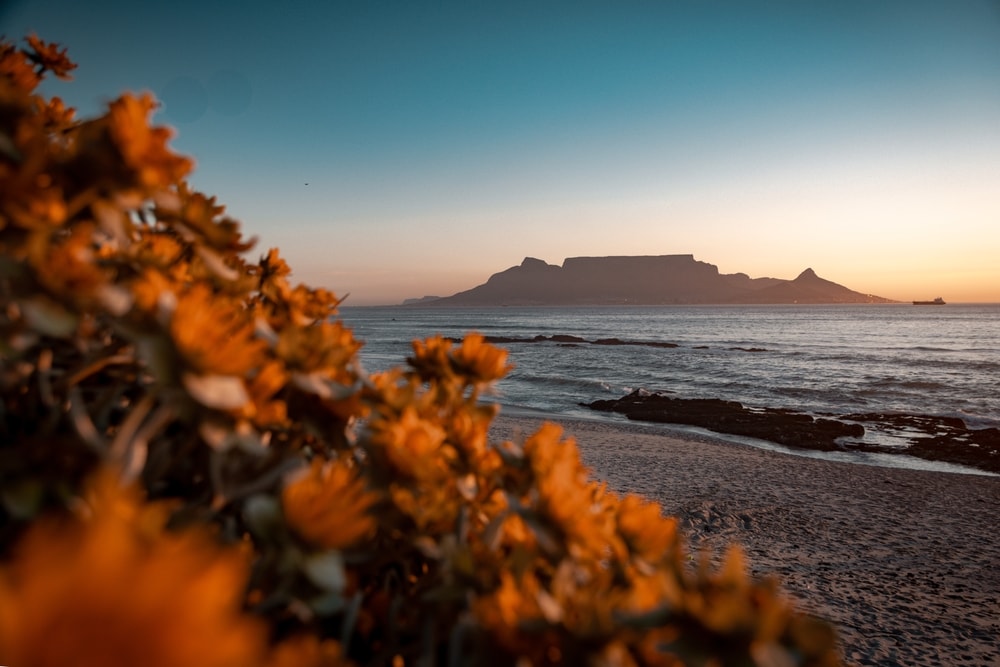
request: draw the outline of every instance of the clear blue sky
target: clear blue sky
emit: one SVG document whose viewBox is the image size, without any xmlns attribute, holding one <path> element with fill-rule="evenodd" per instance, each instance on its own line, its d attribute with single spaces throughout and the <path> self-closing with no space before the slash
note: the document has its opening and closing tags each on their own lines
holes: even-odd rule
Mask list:
<svg viewBox="0 0 1000 667">
<path fill-rule="evenodd" d="M 175 147 L 198 161 L 193 185 L 217 196 L 260 242 L 259 250 L 280 246 L 299 280 L 349 295 L 349 306 L 467 290 L 530 255 L 557 265 L 570 256 L 693 254 L 725 271 L 791 279 L 807 267 L 850 288 L 902 300 L 943 296 L 950 301 L 1000 301 L 1000 3 L 987 1 L 691 2 L 640 1 L 282 2 L 24 0 L 0 5 L 2 30 L 10 39 L 34 30 L 44 39 L 62 42 L 80 65 L 73 83 L 48 86 L 87 116 L 123 90 L 151 90 L 165 103 L 156 120 L 176 127 Z"/>
</svg>

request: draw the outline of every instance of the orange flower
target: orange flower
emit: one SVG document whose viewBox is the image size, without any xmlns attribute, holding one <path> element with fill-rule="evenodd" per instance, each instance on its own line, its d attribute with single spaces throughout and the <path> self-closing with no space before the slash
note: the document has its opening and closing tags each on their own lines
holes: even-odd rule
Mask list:
<svg viewBox="0 0 1000 667">
<path fill-rule="evenodd" d="M 175 306 L 176 296 L 174 292 L 175 286 L 164 274 L 155 269 L 147 268 L 134 280 L 131 286 L 131 291 L 137 305 L 140 309 L 150 312 L 155 312 L 157 308 L 163 307 L 167 312 Z"/>
<path fill-rule="evenodd" d="M 238 221 L 224 216 L 225 206 L 218 203 L 216 198 L 193 190 L 185 182 L 179 182 L 177 186 L 176 192 L 162 193 L 157 197 L 154 211 L 158 220 L 178 223 L 184 227 L 177 230 L 183 233 L 189 230 L 199 235 L 206 244 L 217 250 L 224 251 L 243 252 L 253 247 L 257 241 L 253 238 L 243 241 Z M 155 128 L 152 133 L 165 128 Z"/>
<path fill-rule="evenodd" d="M 480 475 L 487 475 L 499 468 L 502 464 L 502 460 L 496 450 L 488 446 L 488 433 L 491 421 L 500 409 L 496 405 L 478 405 L 473 408 L 457 411 L 448 422 L 448 439 L 465 455 L 467 464 Z"/>
<path fill-rule="evenodd" d="M 413 406 L 407 406 L 397 420 L 378 420 L 372 423 L 372 443 L 382 448 L 392 466 L 401 473 L 412 477 L 425 478 L 438 476 L 441 471 L 440 450 L 445 438 L 445 432 L 438 424 L 422 418 Z"/>
<path fill-rule="evenodd" d="M 16 547 L 14 560 L 0 568 L 0 663 L 22 667 L 64 667 L 68 665 L 178 667 L 190 666 L 241 667 L 257 665 L 263 655 L 265 631 L 261 623 L 241 613 L 242 596 L 248 571 L 246 558 L 237 550 L 220 548 L 204 529 L 172 534 L 163 529 L 167 510 L 161 505 L 142 505 L 136 490 L 120 488 L 113 472 L 104 470 L 91 482 L 86 516 L 72 521 L 43 520 L 35 525 Z"/>
<path fill-rule="evenodd" d="M 545 422 L 525 443 L 524 450 L 535 476 L 538 508 L 566 537 L 571 552 L 599 559 L 612 555 L 620 558 L 623 545 L 614 533 L 614 499 L 604 487 L 588 481 L 589 473 L 580 461 L 579 452 L 572 439 L 561 441 L 562 428 L 554 424 Z"/>
<path fill-rule="evenodd" d="M 266 256 L 261 257 L 259 264 L 262 282 L 274 278 L 284 278 L 291 274 L 291 269 L 282 257 L 281 259 L 278 248 L 271 248 Z"/>
<path fill-rule="evenodd" d="M 358 477 L 355 471 L 338 461 L 330 462 L 318 458 L 313 460 L 308 470 L 303 474 L 286 485 L 282 492 L 282 504 L 287 522 L 294 532 L 311 545 L 324 549 L 342 549 L 352 546 L 372 532 L 376 526 L 376 521 L 367 511 L 377 500 L 379 496 L 365 490 L 364 481 Z"/>
<path fill-rule="evenodd" d="M 86 297 L 93 295 L 98 289 L 110 281 L 107 272 L 101 268 L 96 260 L 93 238 L 94 234 L 94 226 L 87 224 L 75 225 L 69 235 L 59 242 L 46 246 L 38 245 L 37 250 L 45 253 L 41 257 L 37 251 L 33 258 L 37 274 L 41 282 L 56 295 Z"/>
<path fill-rule="evenodd" d="M 544 621 L 544 615 L 539 603 L 542 587 L 533 573 L 527 572 L 517 578 L 509 569 L 500 570 L 500 585 L 490 594 L 476 599 L 473 603 L 472 610 L 478 621 L 503 645 L 509 649 L 516 650 L 524 645 L 528 639 L 521 636 L 522 628 L 537 625 Z"/>
<path fill-rule="evenodd" d="M 568 457 L 579 459 L 572 440 L 562 441 L 560 439 L 563 433 L 562 427 L 552 422 L 544 422 L 533 435 L 527 438 L 523 446 L 525 457 L 530 461 L 531 467 L 536 476 L 543 477 L 549 474 L 551 470 Z"/>
<path fill-rule="evenodd" d="M 30 93 L 37 87 L 41 80 L 41 76 L 31 62 L 28 55 L 10 44 L 2 43 L 0 47 L 0 76 L 14 86 L 19 92 Z"/>
<path fill-rule="evenodd" d="M 515 581 L 515 577 L 506 570 L 501 573 L 501 584 L 495 593 L 496 597 L 496 611 L 500 621 L 504 626 L 515 627 L 520 623 L 542 615 L 537 601 L 537 597 L 541 587 L 535 576 L 529 572 L 522 576 L 519 581 Z"/>
<path fill-rule="evenodd" d="M 167 186 L 181 179 L 191 171 L 193 165 L 189 159 L 174 153 L 166 146 L 173 133 L 168 127 L 150 127 L 147 119 L 156 106 L 154 98 L 147 93 L 137 98 L 127 93 L 111 104 L 107 115 L 110 136 L 126 166 L 134 172 L 139 185 L 150 188 Z"/>
<path fill-rule="evenodd" d="M 335 314 L 337 306 L 340 301 L 335 294 L 322 288 L 312 289 L 302 285 L 298 285 L 292 291 L 288 299 L 288 305 L 292 319 L 296 324 L 307 325 L 319 320 L 323 320 Z"/>
<path fill-rule="evenodd" d="M 394 506 L 405 515 L 411 518 L 422 534 L 437 534 L 453 530 L 462 505 L 462 499 L 453 483 L 449 483 L 442 478 L 434 482 L 415 487 L 406 484 L 394 483 L 390 485 L 389 494 Z"/>
<path fill-rule="evenodd" d="M 482 335 L 477 333 L 472 333 L 465 337 L 460 347 L 452 353 L 452 357 L 456 372 L 474 382 L 479 383 L 487 383 L 501 378 L 513 367 L 506 363 L 508 355 L 507 351 L 487 343 Z"/>
<path fill-rule="evenodd" d="M 205 284 L 198 284 L 179 297 L 170 325 L 171 334 L 178 350 L 192 368 L 199 373 L 234 376 L 243 376 L 261 362 L 264 343 L 255 338 L 254 325 L 247 312 L 236 303 L 230 302 L 218 295 L 214 295 Z"/>
<path fill-rule="evenodd" d="M 633 552 L 650 564 L 659 562 L 673 554 L 678 545 L 679 538 L 676 519 L 663 517 L 661 508 L 657 503 L 646 500 L 634 494 L 629 494 L 620 501 L 617 508 L 617 521 L 619 530 Z"/>
<path fill-rule="evenodd" d="M 67 107 L 62 99 L 58 97 L 54 97 L 41 107 L 41 115 L 46 128 L 52 131 L 57 132 L 66 128 L 74 123 L 75 109 L 72 107 Z"/>
<path fill-rule="evenodd" d="M 130 252 L 135 260 L 162 270 L 166 270 L 180 262 L 186 248 L 174 235 L 160 232 L 147 231 L 143 233 L 141 239 L 130 248 Z"/>
<path fill-rule="evenodd" d="M 437 335 L 423 341 L 417 340 L 412 341 L 414 355 L 406 360 L 424 380 L 450 378 L 452 374 L 449 353 L 452 345 L 451 341 Z"/>
<path fill-rule="evenodd" d="M 59 50 L 57 43 L 46 43 L 34 34 L 26 37 L 30 48 L 29 57 L 45 70 L 51 71 L 54 75 L 67 81 L 73 77 L 68 73 L 78 66 L 70 60 L 66 54 L 66 49 Z"/>
<path fill-rule="evenodd" d="M 248 389 L 251 401 L 244 409 L 244 416 L 250 418 L 259 426 L 266 426 L 283 423 L 287 420 L 287 404 L 282 400 L 271 400 L 287 383 L 290 377 L 280 362 L 272 360 L 267 362 L 258 370 L 249 383 Z"/>
<path fill-rule="evenodd" d="M 68 207 L 61 188 L 48 174 L 22 171 L 15 176 L 4 173 L 4 169 L 0 166 L 0 180 L 4 181 L 0 193 L 0 228 L 5 227 L 8 221 L 22 228 L 32 230 L 49 230 L 66 222 L 68 213 Z M 17 150 L 24 148 L 18 145 Z"/>
<path fill-rule="evenodd" d="M 301 371 L 307 374 L 321 372 L 329 378 L 347 384 L 354 380 L 346 370 L 348 364 L 354 361 L 355 355 L 362 345 L 353 337 L 353 333 L 340 322 L 329 322 L 323 321 L 310 326 L 288 326 L 280 332 L 275 352 L 293 370 Z"/>
<path fill-rule="evenodd" d="M 684 593 L 682 578 L 683 574 L 667 568 L 651 570 L 646 565 L 641 572 L 638 568 L 629 568 L 629 588 L 623 589 L 617 601 L 617 607 L 623 615 L 642 615 L 658 608 L 667 607 L 679 608 L 683 605 Z"/>
</svg>

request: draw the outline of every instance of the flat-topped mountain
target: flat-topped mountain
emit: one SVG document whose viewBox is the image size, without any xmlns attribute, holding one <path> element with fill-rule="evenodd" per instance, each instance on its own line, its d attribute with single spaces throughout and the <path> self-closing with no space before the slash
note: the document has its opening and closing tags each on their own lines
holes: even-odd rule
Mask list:
<svg viewBox="0 0 1000 667">
<path fill-rule="evenodd" d="M 751 278 L 745 273 L 721 274 L 715 265 L 695 260 L 692 254 L 680 255 L 587 257 L 567 258 L 561 267 L 528 256 L 521 264 L 492 275 L 484 284 L 448 297 L 421 300 L 405 304 L 432 307 L 469 306 L 592 305 L 744 304 L 793 304 L 892 303 L 890 299 L 857 292 L 818 276 L 809 268 L 793 280 L 770 278 Z"/>
</svg>

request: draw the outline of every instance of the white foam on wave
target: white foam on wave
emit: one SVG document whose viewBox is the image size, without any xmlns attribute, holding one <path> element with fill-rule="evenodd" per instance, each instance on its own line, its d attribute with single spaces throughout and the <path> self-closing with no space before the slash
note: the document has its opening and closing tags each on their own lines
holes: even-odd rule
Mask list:
<svg viewBox="0 0 1000 667">
<path fill-rule="evenodd" d="M 685 433 L 690 433 L 720 441 L 750 446 L 761 449 L 800 457 L 880 467 L 895 468 L 954 474 L 1000 477 L 995 473 L 953 463 L 928 460 L 903 454 L 892 454 L 873 452 L 845 451 L 825 451 L 793 448 L 775 443 L 750 437 L 718 433 L 699 427 L 679 425 L 670 425 L 663 430 Z"/>
</svg>

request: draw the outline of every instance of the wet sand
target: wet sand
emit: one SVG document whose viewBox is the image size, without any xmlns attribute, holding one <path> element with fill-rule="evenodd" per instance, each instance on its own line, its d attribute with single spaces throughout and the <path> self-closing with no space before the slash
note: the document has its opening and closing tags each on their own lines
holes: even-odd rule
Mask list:
<svg viewBox="0 0 1000 667">
<path fill-rule="evenodd" d="M 871 466 L 813 459 L 672 432 L 660 427 L 630 423 L 556 419 L 577 442 L 583 458 L 594 474 L 617 490 L 637 492 L 660 503 L 666 513 L 680 518 L 694 549 L 706 548 L 717 554 L 734 540 L 744 546 L 753 575 L 776 575 L 801 610 L 829 619 L 838 629 L 845 663 L 864 665 L 1000 665 L 1000 478 Z M 502 414 L 494 424 L 493 437 L 515 439 L 533 431 L 544 417 Z"/>
</svg>

